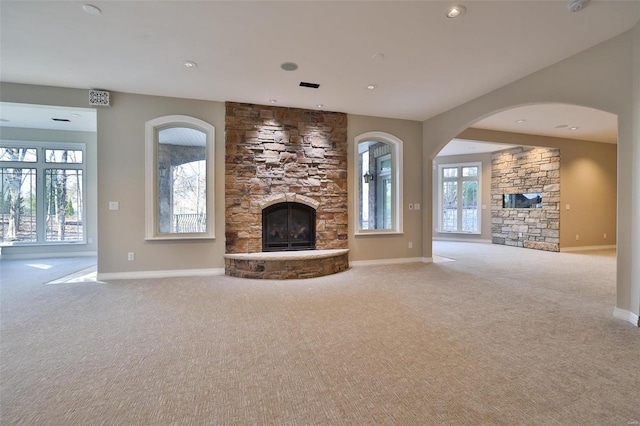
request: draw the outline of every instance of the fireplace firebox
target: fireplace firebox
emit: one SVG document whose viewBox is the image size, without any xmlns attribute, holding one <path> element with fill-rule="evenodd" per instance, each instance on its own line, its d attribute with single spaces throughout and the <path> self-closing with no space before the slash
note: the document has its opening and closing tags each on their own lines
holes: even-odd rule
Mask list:
<svg viewBox="0 0 640 426">
<path fill-rule="evenodd" d="M 263 231 L 263 252 L 276 251 L 308 250 L 315 249 L 315 231 L 316 213 L 315 209 L 304 204 L 293 202 L 281 202 L 265 208 L 262 213 Z"/>
</svg>

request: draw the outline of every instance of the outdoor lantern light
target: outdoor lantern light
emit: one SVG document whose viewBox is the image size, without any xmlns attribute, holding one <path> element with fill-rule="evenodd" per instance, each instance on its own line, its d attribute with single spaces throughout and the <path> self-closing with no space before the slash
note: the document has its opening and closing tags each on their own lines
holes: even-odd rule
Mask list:
<svg viewBox="0 0 640 426">
<path fill-rule="evenodd" d="M 374 176 L 368 169 L 364 175 L 363 174 L 364 181 L 365 183 L 369 183 L 374 180 Z"/>
</svg>

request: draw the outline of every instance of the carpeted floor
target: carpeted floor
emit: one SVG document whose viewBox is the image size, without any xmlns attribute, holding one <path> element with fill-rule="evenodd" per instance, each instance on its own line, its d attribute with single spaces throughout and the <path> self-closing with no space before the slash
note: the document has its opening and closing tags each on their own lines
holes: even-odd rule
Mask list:
<svg viewBox="0 0 640 426">
<path fill-rule="evenodd" d="M 138 425 L 323 424 L 346 425 L 385 424 L 410 425 L 627 425 L 640 424 L 640 329 L 612 317 L 615 298 L 615 253 L 611 251 L 575 253 L 553 253 L 482 244 L 436 242 L 437 263 L 357 267 L 333 276 L 305 280 L 277 281 L 248 280 L 221 276 L 106 282 L 68 282 L 52 285 L 21 279 L 3 279 L 1 289 L 1 425 Z"/>
</svg>

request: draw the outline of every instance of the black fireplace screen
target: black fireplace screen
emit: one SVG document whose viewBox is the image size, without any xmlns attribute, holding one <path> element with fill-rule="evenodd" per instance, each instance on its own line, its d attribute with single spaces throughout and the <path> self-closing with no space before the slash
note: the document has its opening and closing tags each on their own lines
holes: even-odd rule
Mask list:
<svg viewBox="0 0 640 426">
<path fill-rule="evenodd" d="M 315 209 L 304 204 L 289 202 L 275 204 L 268 207 L 263 210 L 263 251 L 278 251 L 315 249 Z"/>
</svg>

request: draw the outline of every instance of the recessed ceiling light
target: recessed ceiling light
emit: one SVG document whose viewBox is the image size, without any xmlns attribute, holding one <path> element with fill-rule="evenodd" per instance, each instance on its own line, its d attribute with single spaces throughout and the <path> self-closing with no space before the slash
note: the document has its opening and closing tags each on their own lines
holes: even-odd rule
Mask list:
<svg viewBox="0 0 640 426">
<path fill-rule="evenodd" d="M 82 7 L 83 10 L 87 13 L 91 15 L 100 15 L 101 13 L 101 9 L 93 5 L 89 4 L 84 4 Z"/>
<path fill-rule="evenodd" d="M 587 6 L 590 1 L 591 0 L 571 0 L 567 5 L 567 9 L 572 12 L 577 12 L 583 9 Z"/>
<path fill-rule="evenodd" d="M 457 6 L 453 6 L 447 9 L 446 13 L 445 14 L 447 18 L 453 18 L 451 19 L 457 18 L 461 16 L 465 13 L 466 9 L 464 6 L 458 5 Z"/>
<path fill-rule="evenodd" d="M 526 121 L 525 119 L 520 119 L 515 121 L 517 122 L 515 123 L 522 123 Z"/>
<path fill-rule="evenodd" d="M 197 67 L 197 64 L 195 62 L 191 61 L 184 61 L 183 63 L 184 67 L 189 68 L 187 69 L 192 69 Z"/>
<path fill-rule="evenodd" d="M 316 104 L 317 108 L 323 108 L 324 105 L 322 104 L 317 104 L 317 106 Z"/>
<path fill-rule="evenodd" d="M 298 69 L 298 65 L 296 63 L 290 62 L 283 62 L 280 67 L 284 70 L 287 71 L 294 71 Z"/>
<path fill-rule="evenodd" d="M 277 102 L 277 100 L 275 99 L 271 99 L 268 101 L 272 104 L 278 103 Z"/>
<path fill-rule="evenodd" d="M 373 54 L 372 57 L 373 60 L 383 60 L 385 59 L 385 55 L 382 53 L 375 53 L 377 54 Z"/>
<path fill-rule="evenodd" d="M 373 84 L 371 84 L 367 86 L 368 91 L 369 90 L 373 90 L 377 88 L 377 85 Z"/>
<path fill-rule="evenodd" d="M 76 118 L 80 117 L 80 114 L 74 113 L 73 114 L 72 112 L 71 117 Z"/>
<path fill-rule="evenodd" d="M 569 130 L 573 130 L 571 131 L 577 130 L 580 128 L 575 126 L 574 127 L 570 127 Z"/>
</svg>

